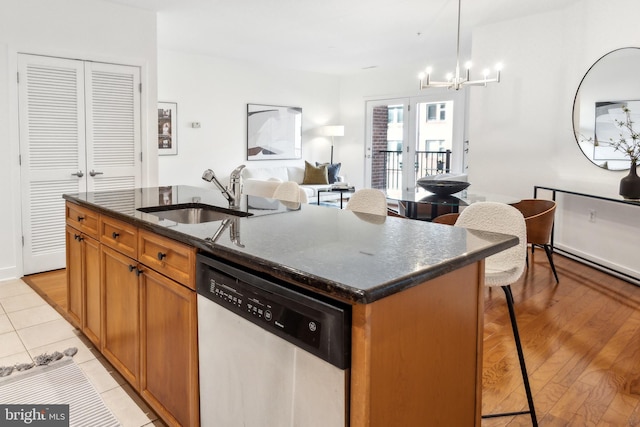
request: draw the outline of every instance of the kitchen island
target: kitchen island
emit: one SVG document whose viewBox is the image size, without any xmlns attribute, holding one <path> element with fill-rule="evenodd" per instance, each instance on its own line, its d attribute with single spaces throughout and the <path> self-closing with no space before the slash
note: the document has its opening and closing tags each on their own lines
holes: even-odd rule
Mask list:
<svg viewBox="0 0 640 427">
<path fill-rule="evenodd" d="M 138 210 L 160 206 L 204 204 L 226 208 L 226 201 L 217 191 L 185 186 L 177 186 L 66 195 L 69 242 L 84 231 L 97 243 L 67 258 L 69 270 L 82 270 L 77 280 L 85 282 L 75 294 L 70 283 L 70 298 L 80 299 L 77 326 L 81 327 L 94 318 L 93 330 L 104 354 L 118 368 L 129 373 L 126 377 L 167 422 L 177 424 L 198 423 L 197 413 L 174 414 L 182 405 L 173 404 L 171 397 L 144 385 L 152 380 L 153 351 L 173 348 L 154 338 L 159 332 L 150 328 L 154 323 L 169 324 L 176 319 L 157 318 L 152 303 L 175 302 L 187 313 L 182 319 L 184 327 L 174 338 L 193 341 L 195 330 L 185 336 L 185 329 L 196 328 L 194 306 L 195 252 L 207 253 L 224 262 L 280 282 L 300 291 L 319 295 L 351 307 L 351 357 L 346 418 L 351 426 L 426 425 L 480 425 L 484 258 L 518 243 L 515 237 L 390 217 L 380 217 L 305 204 L 297 206 L 249 196 L 243 197 L 239 215 L 203 223 L 182 223 Z M 114 328 L 121 327 L 136 304 L 141 318 L 131 317 L 139 331 L 129 328 L 124 335 L 137 335 L 139 350 L 123 349 Z M 185 356 L 194 367 L 185 375 L 190 376 L 197 367 L 197 342 L 183 342 L 194 354 Z M 119 287 L 127 269 L 134 273 L 139 287 Z M 184 393 L 197 393 L 197 368 L 195 379 L 187 384 L 175 383 L 185 388 Z M 93 265 L 73 266 L 77 258 L 95 260 Z M 191 396 L 187 410 L 195 412 L 199 398 Z M 114 306 L 116 301 L 133 303 L 130 311 Z M 95 226 L 87 225 L 85 214 L 94 215 Z M 166 294 L 148 291 L 156 288 L 172 290 Z M 124 236 L 130 236 L 130 244 L 117 243 Z M 123 276 L 112 276 L 121 263 Z M 92 289 L 91 282 L 99 283 L 99 290 Z"/>
</svg>

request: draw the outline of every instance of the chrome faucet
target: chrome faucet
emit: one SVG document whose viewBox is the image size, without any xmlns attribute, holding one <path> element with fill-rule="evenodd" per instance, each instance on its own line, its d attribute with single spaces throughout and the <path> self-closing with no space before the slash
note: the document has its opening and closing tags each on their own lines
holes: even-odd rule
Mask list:
<svg viewBox="0 0 640 427">
<path fill-rule="evenodd" d="M 236 209 L 240 207 L 240 201 L 242 188 L 241 187 L 241 171 L 246 165 L 240 165 L 230 173 L 230 188 L 222 185 L 217 178 L 213 170 L 209 169 L 205 170 L 202 176 L 202 179 L 208 182 L 213 182 L 218 188 L 229 202 L 229 208 Z"/>
</svg>

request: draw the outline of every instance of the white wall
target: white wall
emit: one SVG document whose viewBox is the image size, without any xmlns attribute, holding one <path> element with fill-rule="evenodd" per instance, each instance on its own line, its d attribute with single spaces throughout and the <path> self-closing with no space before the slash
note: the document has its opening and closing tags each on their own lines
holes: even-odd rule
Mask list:
<svg viewBox="0 0 640 427">
<path fill-rule="evenodd" d="M 330 155 L 330 141 L 325 137 L 318 136 L 318 127 L 327 124 L 337 124 L 338 115 L 339 86 L 337 77 L 320 74 L 280 69 L 264 69 L 254 64 L 235 62 L 207 56 L 160 50 L 158 56 L 159 101 L 178 103 L 178 155 L 159 157 L 159 185 L 182 184 L 209 187 L 214 185 L 201 180 L 202 172 L 208 168 L 212 168 L 224 185 L 228 185 L 228 175 L 237 165 L 244 164 L 249 168 L 270 167 L 277 165 L 304 165 L 303 160 L 276 160 L 247 161 L 246 119 L 247 121 L 247 103 L 302 107 L 302 157 L 310 162 L 328 162 Z M 191 122 L 201 122 L 201 128 L 195 129 L 191 127 Z"/>
<path fill-rule="evenodd" d="M 473 58 L 502 57 L 505 63 L 502 83 L 485 90 L 475 88 L 471 95 L 468 136 L 470 140 L 470 165 L 469 180 L 475 188 L 522 197 L 532 197 L 533 185 L 543 185 L 616 197 L 620 179 L 627 173 L 603 170 L 594 165 L 582 154 L 573 135 L 572 122 L 573 100 L 582 77 L 596 60 L 609 51 L 625 46 L 640 46 L 640 34 L 637 30 L 636 18 L 640 13 L 640 3 L 633 0 L 613 0 L 605 3 L 597 0 L 584 0 L 562 11 L 532 16 L 479 29 L 473 33 Z M 640 267 L 637 261 L 638 241 L 627 236 L 637 236 L 640 229 L 640 212 L 638 208 L 574 197 L 562 197 L 556 217 L 556 243 L 561 247 L 640 278 Z M 596 210 L 596 222 L 589 222 L 589 210 Z"/>
<path fill-rule="evenodd" d="M 157 114 L 155 108 L 157 98 L 156 63 L 156 17 L 154 13 L 134 9 L 98 0 L 3 0 L 0 4 L 0 144 L 3 154 L 0 158 L 0 198 L 3 204 L 0 214 L 0 240 L 5 243 L 0 246 L 0 280 L 22 276 L 20 204 L 18 112 L 16 74 L 17 70 L 17 56 L 19 52 L 138 65 L 142 70 L 143 93 L 142 108 L 145 113 L 142 118 L 143 151 L 150 158 L 155 158 L 157 147 L 155 140 Z M 143 181 L 147 185 L 155 184 L 157 177 L 156 160 L 144 164 Z"/>
</svg>

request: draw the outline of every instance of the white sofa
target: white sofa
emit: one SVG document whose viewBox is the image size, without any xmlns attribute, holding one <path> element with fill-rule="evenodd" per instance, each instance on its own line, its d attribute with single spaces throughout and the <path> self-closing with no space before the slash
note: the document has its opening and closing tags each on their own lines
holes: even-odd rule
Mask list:
<svg viewBox="0 0 640 427">
<path fill-rule="evenodd" d="M 262 196 L 264 191 L 275 187 L 279 182 L 292 181 L 298 183 L 307 195 L 308 203 L 317 203 L 318 199 L 318 190 L 330 188 L 330 184 L 312 185 L 303 185 L 304 173 L 304 167 L 292 166 L 277 166 L 275 167 L 267 167 L 255 168 L 247 167 L 242 170 L 243 188 L 243 194 Z M 323 193 L 320 200 L 332 200 L 340 196 L 333 193 Z"/>
</svg>

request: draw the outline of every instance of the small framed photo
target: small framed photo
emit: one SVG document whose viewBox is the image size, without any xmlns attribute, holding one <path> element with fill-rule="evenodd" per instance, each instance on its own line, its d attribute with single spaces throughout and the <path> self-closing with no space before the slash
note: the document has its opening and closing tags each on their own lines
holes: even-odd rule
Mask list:
<svg viewBox="0 0 640 427">
<path fill-rule="evenodd" d="M 158 155 L 176 155 L 178 142 L 177 137 L 177 103 L 173 102 L 158 102 Z"/>
</svg>

